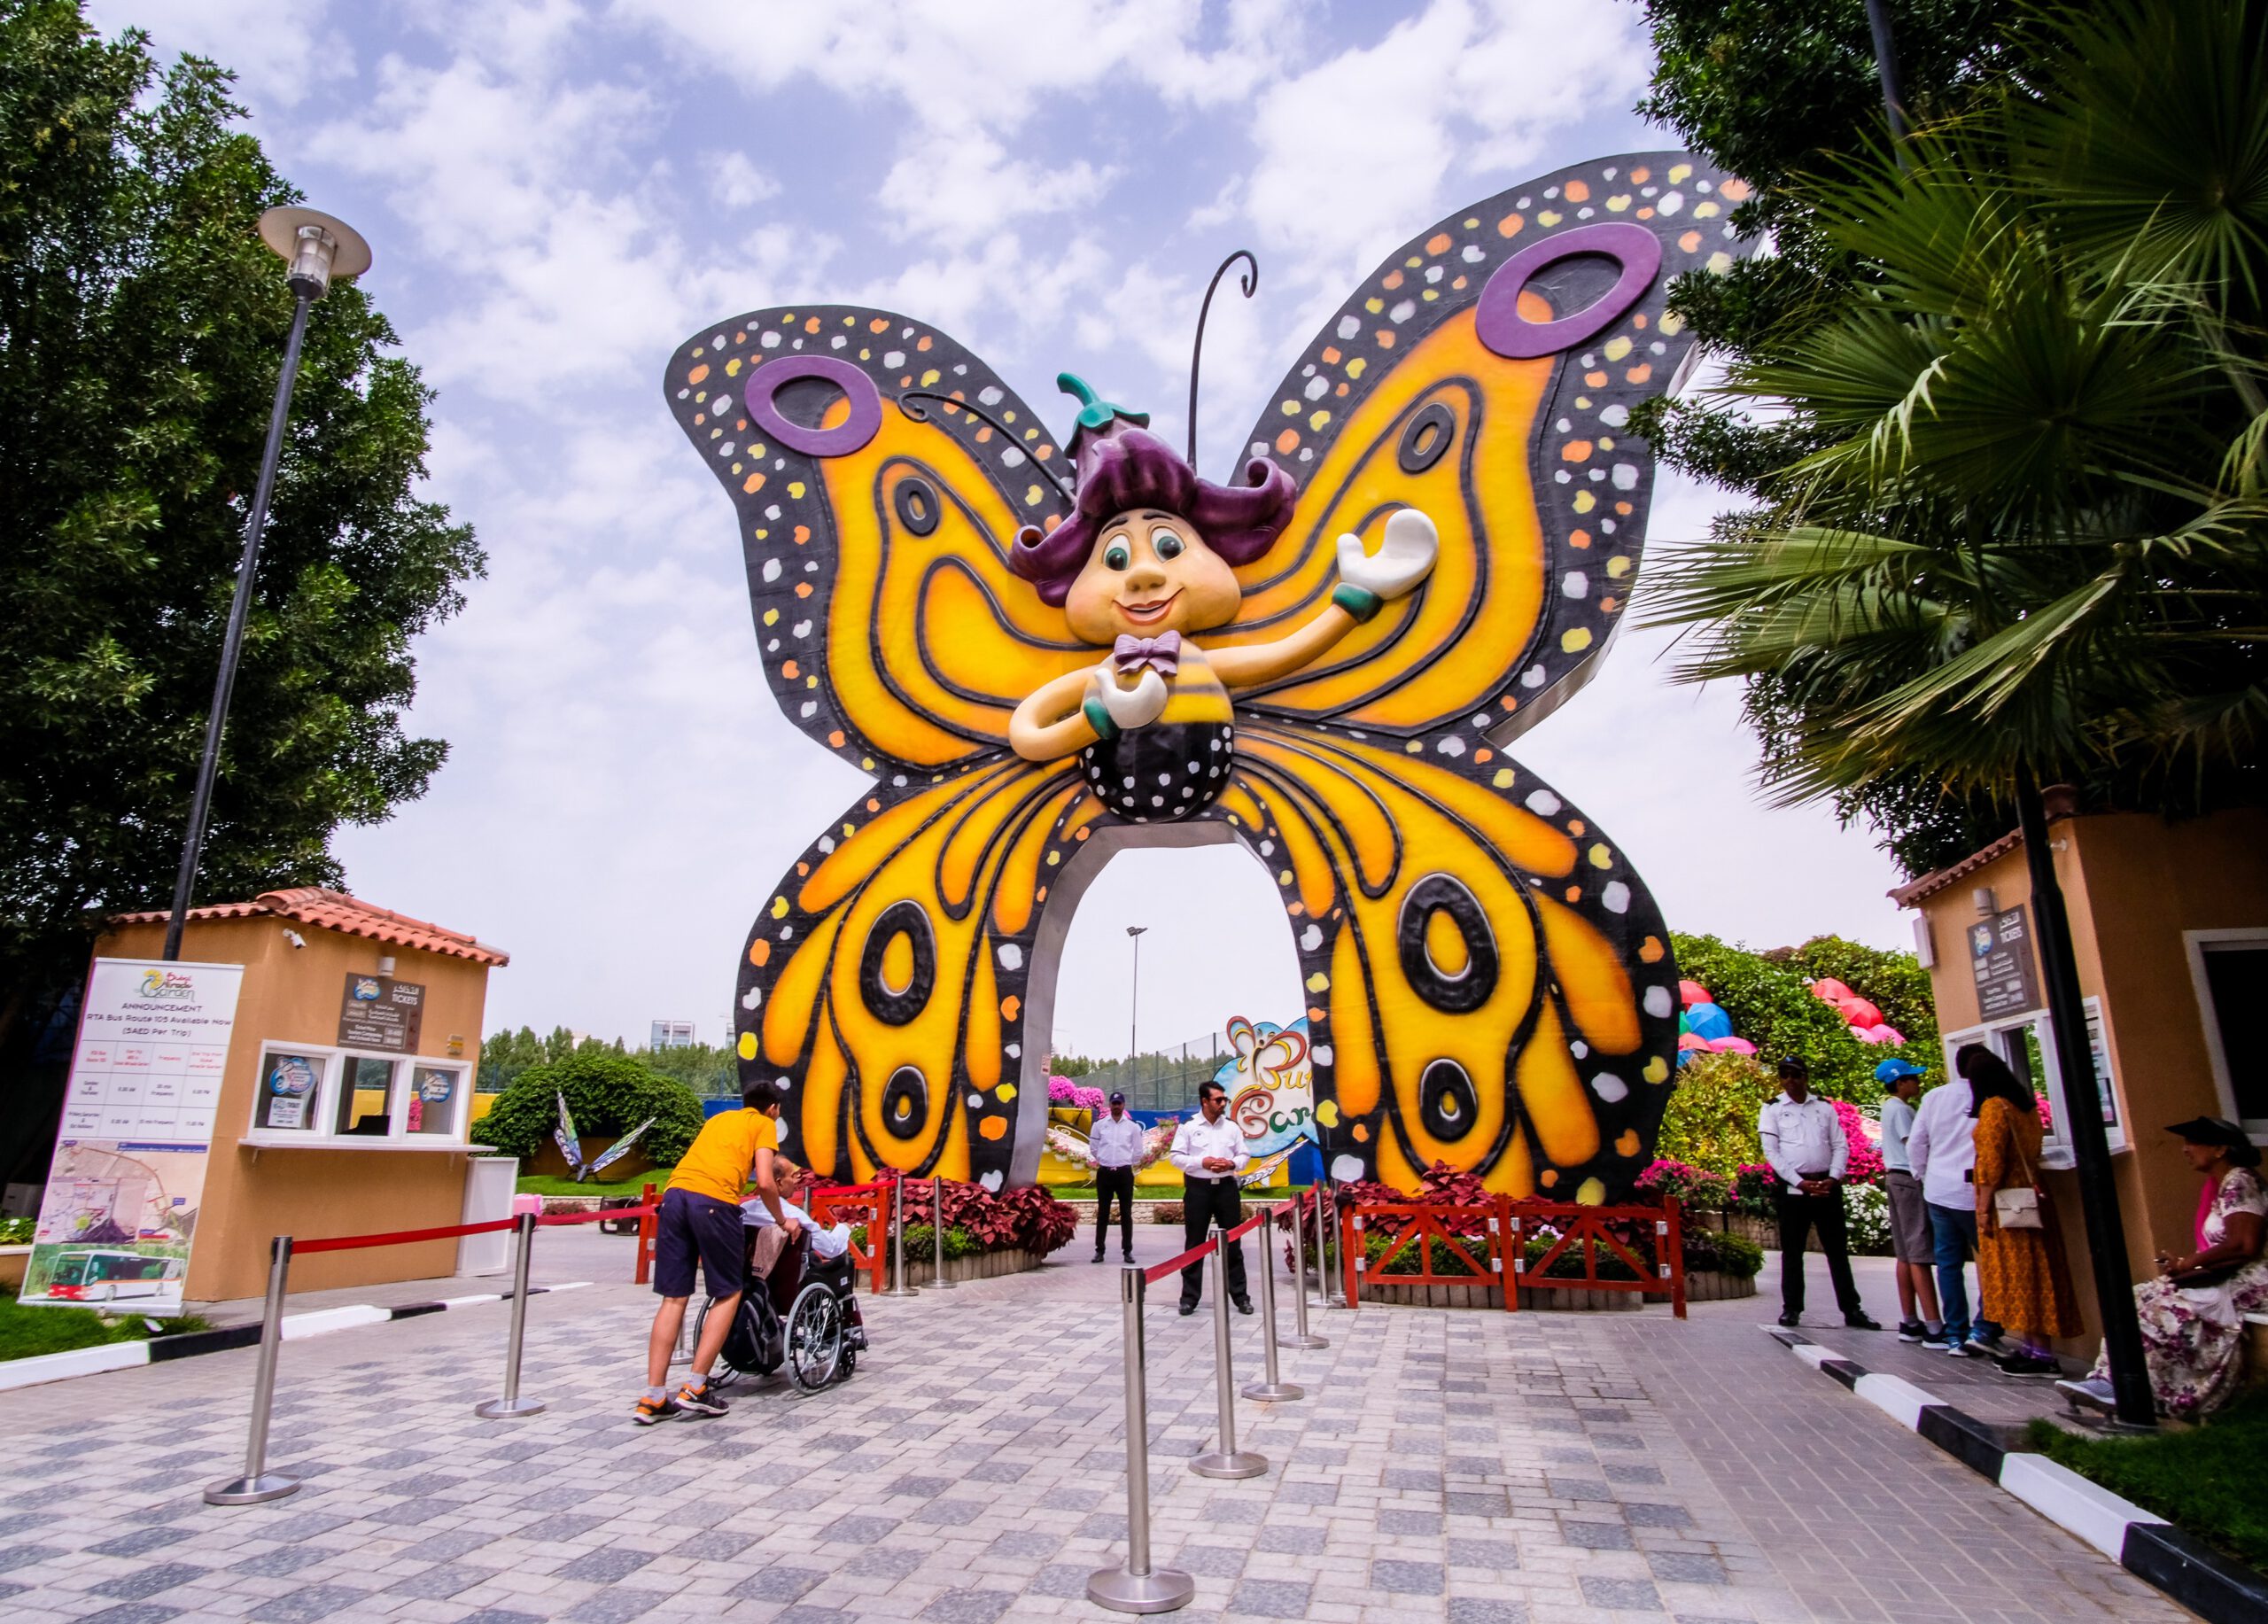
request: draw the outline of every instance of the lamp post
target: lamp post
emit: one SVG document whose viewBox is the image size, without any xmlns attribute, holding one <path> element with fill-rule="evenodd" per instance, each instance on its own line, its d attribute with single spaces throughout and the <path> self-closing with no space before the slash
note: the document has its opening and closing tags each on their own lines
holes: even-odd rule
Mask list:
<svg viewBox="0 0 2268 1624">
<path fill-rule="evenodd" d="M 357 232 L 332 216 L 305 207 L 280 206 L 265 211 L 259 222 L 262 240 L 289 265 L 288 282 L 297 301 L 276 389 L 259 478 L 248 521 L 162 953 L 163 960 L 176 961 L 208 820 L 221 743 L 239 660 L 261 540 L 280 458 L 281 445 L 312 304 L 325 294 L 333 277 L 351 278 L 368 269 L 373 260 L 369 245 Z"/>
<path fill-rule="evenodd" d="M 1130 992 L 1130 1065 L 1138 1068 L 1138 983 L 1139 939 L 1148 928 L 1140 926 L 1128 926 L 1125 931 L 1133 943 L 1133 962 Z"/>
</svg>

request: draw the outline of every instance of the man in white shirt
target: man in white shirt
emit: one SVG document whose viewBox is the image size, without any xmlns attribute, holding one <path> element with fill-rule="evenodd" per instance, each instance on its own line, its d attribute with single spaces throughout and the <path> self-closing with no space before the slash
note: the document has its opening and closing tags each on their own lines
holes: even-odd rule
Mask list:
<svg viewBox="0 0 2268 1624">
<path fill-rule="evenodd" d="M 1227 1094 L 1218 1083 L 1208 1081 L 1200 1090 L 1200 1115 L 1180 1123 L 1169 1158 L 1184 1177 L 1184 1240 L 1188 1248 L 1200 1245 L 1215 1224 L 1225 1232 L 1242 1220 L 1238 1177 L 1247 1163 L 1241 1127 L 1227 1115 Z M 1240 1313 L 1254 1312 L 1247 1290 L 1241 1241 L 1225 1243 L 1223 1263 L 1231 1300 Z M 1185 1317 L 1193 1314 L 1201 1298 L 1204 1264 L 1202 1259 L 1183 1269 L 1179 1313 Z"/>
<path fill-rule="evenodd" d="M 2001 1326 L 1980 1317 L 1972 1324 L 1963 1268 L 1977 1251 L 1977 1231 L 1973 1178 L 1975 1158 L 1972 1089 L 1963 1081 L 1951 1081 L 1922 1096 L 1906 1144 L 1910 1165 L 1921 1185 L 1934 1245 L 1938 1293 L 1943 1314 L 1946 1351 L 1974 1357 L 1991 1356 L 2000 1340 Z"/>
<path fill-rule="evenodd" d="M 1097 1201 L 1094 1263 L 1102 1263 L 1114 1197 L 1119 1205 L 1122 1261 L 1135 1262 L 1131 1245 L 1132 1227 L 1131 1205 L 1135 1171 L 1144 1147 L 1144 1127 L 1126 1112 L 1124 1093 L 1114 1091 L 1109 1096 L 1107 1115 L 1096 1120 L 1089 1135 L 1089 1145 L 1096 1162 Z"/>
<path fill-rule="evenodd" d="M 813 1256 L 823 1261 L 841 1256 L 848 1250 L 851 1233 L 848 1224 L 839 1222 L 830 1228 L 817 1224 L 800 1204 L 813 1181 L 810 1170 L 786 1163 L 784 1158 L 776 1159 L 781 1169 L 777 1179 L 781 1216 L 791 1224 L 799 1225 L 812 1233 Z M 749 1228 L 773 1227 L 776 1219 L 760 1197 L 742 1202 L 743 1225 Z"/>
<path fill-rule="evenodd" d="M 1783 1092 L 1761 1108 L 1758 1129 L 1764 1154 L 1775 1174 L 1782 1260 L 1783 1327 L 1799 1325 L 1805 1300 L 1804 1263 L 1809 1232 L 1816 1227 L 1846 1326 L 1877 1331 L 1881 1326 L 1866 1316 L 1850 1267 L 1842 1182 L 1848 1162 L 1848 1144 L 1832 1101 L 1810 1094 L 1807 1068 L 1802 1060 L 1790 1056 L 1778 1062 Z"/>
</svg>

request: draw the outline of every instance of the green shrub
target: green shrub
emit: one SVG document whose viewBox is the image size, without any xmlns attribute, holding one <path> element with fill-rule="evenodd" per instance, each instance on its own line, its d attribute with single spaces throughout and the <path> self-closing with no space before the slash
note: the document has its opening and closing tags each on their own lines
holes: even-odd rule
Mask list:
<svg viewBox="0 0 2268 1624">
<path fill-rule="evenodd" d="M 1872 1075 L 1876 1065 L 1896 1054 L 1922 1066 L 1930 1081 L 1943 1076 L 1930 978 L 1912 953 L 1885 952 L 1831 936 L 1814 938 L 1801 947 L 1759 953 L 1707 936 L 1675 936 L 1672 938 L 1680 975 L 1704 984 L 1731 1019 L 1735 1033 L 1754 1044 L 1767 1071 L 1787 1054 L 1805 1060 L 1816 1092 L 1860 1106 L 1877 1107 L 1884 1092 Z M 1896 1048 L 1858 1042 L 1840 1011 L 1810 991 L 1809 981 L 1832 976 L 1874 1003 L 1907 1041 Z"/>
<path fill-rule="evenodd" d="M 1740 1236 L 1706 1230 L 1687 1229 L 1682 1233 L 1682 1261 L 1687 1272 L 1705 1270 L 1718 1270 L 1740 1279 L 1752 1278 L 1762 1270 L 1765 1250 L 1756 1243 Z"/>
<path fill-rule="evenodd" d="M 558 1119 L 555 1097 L 563 1093 L 579 1134 L 599 1138 L 619 1137 L 649 1117 L 656 1119 L 635 1149 L 657 1165 L 672 1165 L 681 1158 L 705 1121 L 700 1099 L 685 1084 L 658 1076 L 627 1056 L 603 1048 L 584 1047 L 555 1061 L 527 1068 L 514 1078 L 475 1130 L 481 1141 L 526 1162 L 550 1141 Z"/>
<path fill-rule="evenodd" d="M 1736 1053 L 1696 1053 L 1678 1069 L 1655 1146 L 1658 1161 L 1679 1162 L 1731 1179 L 1741 1166 L 1763 1160 L 1757 1128 L 1759 1111 L 1778 1090 L 1776 1081 L 1756 1059 Z"/>
</svg>

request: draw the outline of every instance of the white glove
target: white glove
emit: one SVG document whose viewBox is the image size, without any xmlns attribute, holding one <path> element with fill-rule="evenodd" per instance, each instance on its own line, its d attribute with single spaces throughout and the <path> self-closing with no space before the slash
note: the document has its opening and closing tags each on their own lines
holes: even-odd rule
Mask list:
<svg viewBox="0 0 2268 1624">
<path fill-rule="evenodd" d="M 1156 670 L 1145 665 L 1134 688 L 1129 690 L 1118 685 L 1115 665 L 1107 661 L 1096 672 L 1099 696 L 1106 711 L 1122 731 L 1141 728 L 1155 721 L 1163 711 L 1169 697 L 1169 688 Z"/>
<path fill-rule="evenodd" d="M 1337 544 L 1340 579 L 1346 583 L 1369 592 L 1384 600 L 1396 599 L 1412 590 L 1433 568 L 1440 550 L 1436 526 L 1425 514 L 1411 507 L 1396 510 L 1386 521 L 1379 551 L 1367 554 L 1360 537 L 1351 532 L 1340 535 Z"/>
</svg>

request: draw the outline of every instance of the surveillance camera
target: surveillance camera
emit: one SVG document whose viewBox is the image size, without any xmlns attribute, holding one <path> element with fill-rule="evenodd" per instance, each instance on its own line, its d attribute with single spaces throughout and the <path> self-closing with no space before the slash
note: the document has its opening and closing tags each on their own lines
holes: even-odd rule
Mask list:
<svg viewBox="0 0 2268 1624">
<path fill-rule="evenodd" d="M 294 930 L 287 928 L 282 932 L 285 939 L 294 949 L 304 949 L 307 944 L 305 938 Z"/>
</svg>

